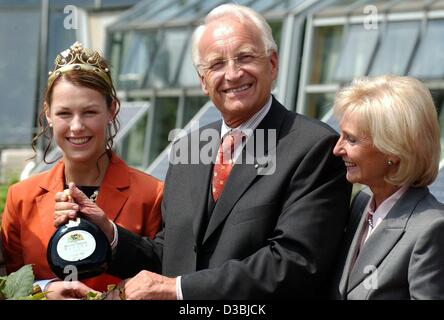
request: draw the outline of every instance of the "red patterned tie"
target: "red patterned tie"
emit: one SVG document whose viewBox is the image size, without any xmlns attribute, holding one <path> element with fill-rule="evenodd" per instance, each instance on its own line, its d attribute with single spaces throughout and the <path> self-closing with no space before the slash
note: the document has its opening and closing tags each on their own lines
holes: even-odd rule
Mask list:
<svg viewBox="0 0 444 320">
<path fill-rule="evenodd" d="M 219 198 L 233 166 L 233 156 L 234 152 L 235 144 L 238 144 L 242 135 L 239 131 L 238 131 L 228 134 L 224 137 L 217 154 L 216 160 L 213 171 L 212 184 L 212 194 L 214 201 L 217 201 Z"/>
</svg>

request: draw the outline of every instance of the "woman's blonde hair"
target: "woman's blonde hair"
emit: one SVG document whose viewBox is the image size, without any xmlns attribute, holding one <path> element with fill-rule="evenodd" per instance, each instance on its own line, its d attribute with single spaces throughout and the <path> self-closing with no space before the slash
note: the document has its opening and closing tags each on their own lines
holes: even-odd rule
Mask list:
<svg viewBox="0 0 444 320">
<path fill-rule="evenodd" d="M 386 181 L 392 184 L 402 186 L 427 186 L 434 181 L 438 173 L 440 157 L 440 132 L 436 108 L 429 90 L 419 80 L 409 77 L 387 75 L 371 78 L 362 78 L 354 80 L 351 85 L 340 90 L 336 95 L 333 110 L 335 116 L 339 121 L 345 113 L 352 113 L 357 116 L 361 130 L 372 138 L 374 146 L 384 154 L 399 158 L 399 167 L 395 174 L 385 177 Z"/>
</svg>

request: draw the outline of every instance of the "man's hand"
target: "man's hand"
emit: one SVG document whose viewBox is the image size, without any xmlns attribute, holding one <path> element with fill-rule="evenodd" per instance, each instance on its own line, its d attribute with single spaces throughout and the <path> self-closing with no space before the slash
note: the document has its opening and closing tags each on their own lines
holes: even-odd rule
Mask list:
<svg viewBox="0 0 444 320">
<path fill-rule="evenodd" d="M 123 281 L 119 284 L 113 295 L 112 299 L 131 300 L 177 300 L 176 291 L 176 279 L 163 276 L 158 274 L 143 270 L 134 277 Z"/>
<path fill-rule="evenodd" d="M 112 242 L 114 235 L 114 229 L 111 221 L 107 217 L 105 213 L 95 202 L 90 199 L 79 189 L 71 182 L 69 185 L 68 193 L 66 189 L 64 192 L 58 192 L 55 197 L 56 205 L 55 203 L 54 224 L 57 227 L 68 222 L 69 219 L 74 220 L 77 216 L 77 212 L 81 212 L 83 217 L 98 226 L 106 235 L 109 241 Z"/>
<path fill-rule="evenodd" d="M 85 297 L 89 291 L 96 292 L 81 282 L 77 281 L 55 281 L 49 283 L 46 288 L 47 293 L 46 296 L 49 300 L 64 300 L 81 299 Z"/>
</svg>

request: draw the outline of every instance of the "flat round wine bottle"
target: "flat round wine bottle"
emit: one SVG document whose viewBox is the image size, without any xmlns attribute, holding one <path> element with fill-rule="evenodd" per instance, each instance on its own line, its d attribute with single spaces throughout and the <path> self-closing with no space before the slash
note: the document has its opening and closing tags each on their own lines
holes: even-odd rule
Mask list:
<svg viewBox="0 0 444 320">
<path fill-rule="evenodd" d="M 74 220 L 70 220 L 67 224 L 60 226 L 52 236 L 48 244 L 47 251 L 47 258 L 49 266 L 56 276 L 62 280 L 68 277 L 74 278 L 76 272 L 77 279 L 80 280 L 96 276 L 106 271 L 111 259 L 111 248 L 107 237 L 99 227 L 85 219 L 81 218 Z"/>
</svg>

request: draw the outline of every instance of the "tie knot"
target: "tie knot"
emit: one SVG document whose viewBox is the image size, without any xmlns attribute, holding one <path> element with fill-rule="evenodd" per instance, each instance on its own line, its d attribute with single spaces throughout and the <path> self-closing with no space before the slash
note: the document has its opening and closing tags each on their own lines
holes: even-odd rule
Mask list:
<svg viewBox="0 0 444 320">
<path fill-rule="evenodd" d="M 239 130 L 234 130 L 224 136 L 222 142 L 220 150 L 220 155 L 219 160 L 222 161 L 220 162 L 225 164 L 234 162 L 233 161 L 233 159 L 235 148 L 242 143 L 243 133 Z"/>
</svg>

